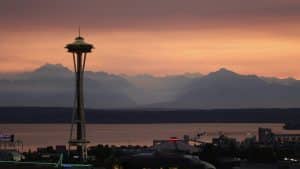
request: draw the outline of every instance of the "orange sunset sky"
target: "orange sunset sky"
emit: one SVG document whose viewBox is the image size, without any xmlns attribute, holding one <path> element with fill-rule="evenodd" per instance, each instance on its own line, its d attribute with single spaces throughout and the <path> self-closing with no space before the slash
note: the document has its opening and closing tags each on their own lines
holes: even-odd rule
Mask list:
<svg viewBox="0 0 300 169">
<path fill-rule="evenodd" d="M 88 42 L 94 44 L 96 50 L 88 56 L 87 69 L 95 71 L 104 71 L 112 73 L 139 74 L 147 73 L 156 75 L 177 74 L 188 72 L 194 72 L 207 73 L 225 67 L 242 74 L 256 74 L 265 76 L 290 77 L 300 78 L 300 1 L 294 0 L 150 0 L 88 0 L 84 1 L 74 0 L 0 0 L 0 35 L 1 39 L 0 48 L 0 72 L 19 72 L 32 70 L 46 63 L 60 63 L 72 69 L 72 58 L 64 48 L 65 44 L 72 42 L 77 34 L 78 25 L 80 25 L 82 34 Z"/>
</svg>

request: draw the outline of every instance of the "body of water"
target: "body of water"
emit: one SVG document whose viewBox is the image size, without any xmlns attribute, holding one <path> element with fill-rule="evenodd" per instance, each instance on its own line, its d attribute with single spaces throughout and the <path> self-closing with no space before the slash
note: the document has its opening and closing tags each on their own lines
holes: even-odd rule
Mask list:
<svg viewBox="0 0 300 169">
<path fill-rule="evenodd" d="M 99 144 L 120 145 L 152 145 L 152 141 L 155 139 L 167 139 L 170 137 L 177 137 L 182 138 L 183 135 L 195 136 L 198 132 L 206 132 L 207 136 L 203 136 L 202 141 L 210 142 L 213 137 L 217 137 L 222 133 L 230 137 L 234 137 L 238 140 L 241 140 L 250 135 L 256 135 L 259 127 L 271 128 L 276 133 L 300 133 L 299 131 L 287 131 L 282 129 L 283 124 L 257 123 L 190 123 L 186 124 L 87 124 L 87 137 L 90 142 L 91 140 L 91 145 Z M 40 147 L 60 145 L 66 145 L 69 137 L 70 125 L 68 124 L 0 124 L 0 133 L 15 134 L 16 138 L 22 140 L 24 144 L 24 150 L 33 149 Z"/>
</svg>

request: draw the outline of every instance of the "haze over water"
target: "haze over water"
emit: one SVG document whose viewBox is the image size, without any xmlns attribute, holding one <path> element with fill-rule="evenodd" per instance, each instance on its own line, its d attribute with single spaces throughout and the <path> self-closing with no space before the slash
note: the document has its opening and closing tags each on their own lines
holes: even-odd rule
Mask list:
<svg viewBox="0 0 300 169">
<path fill-rule="evenodd" d="M 153 139 L 167 139 L 174 136 L 181 138 L 185 134 L 192 136 L 195 136 L 199 132 L 207 132 L 207 135 L 203 137 L 202 141 L 210 142 L 213 137 L 218 137 L 221 132 L 228 136 L 236 138 L 237 140 L 241 140 L 250 135 L 257 135 L 258 127 L 266 127 L 270 128 L 277 133 L 296 133 L 300 131 L 287 131 L 282 129 L 283 124 L 257 123 L 188 123 L 183 124 L 87 124 L 87 137 L 91 143 L 90 145 L 102 144 L 117 145 L 152 145 Z M 33 149 L 40 147 L 60 145 L 66 144 L 69 136 L 70 124 L 0 124 L 0 132 L 4 133 L 15 134 L 17 139 L 23 140 L 24 144 L 24 150 Z"/>
</svg>

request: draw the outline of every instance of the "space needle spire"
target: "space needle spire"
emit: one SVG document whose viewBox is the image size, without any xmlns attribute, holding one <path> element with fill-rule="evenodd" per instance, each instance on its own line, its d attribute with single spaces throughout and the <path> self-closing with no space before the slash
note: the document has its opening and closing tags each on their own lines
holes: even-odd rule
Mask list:
<svg viewBox="0 0 300 169">
<path fill-rule="evenodd" d="M 81 34 L 80 30 L 81 32 L 80 27 L 79 25 L 78 30 L 78 34 L 79 36 L 78 37 L 82 36 L 79 34 Z"/>
<path fill-rule="evenodd" d="M 81 37 L 80 26 L 78 29 L 78 35 L 73 43 L 67 44 L 65 48 L 67 49 L 69 53 L 72 53 L 73 57 L 74 69 L 76 81 L 75 90 L 75 94 L 73 111 L 73 115 L 70 133 L 69 144 L 69 152 L 72 147 L 76 147 L 76 154 L 79 155 L 82 161 L 87 161 L 87 145 L 89 142 L 86 138 L 86 125 L 84 109 L 83 85 L 84 79 L 83 80 L 84 73 L 87 54 L 91 52 L 93 48 L 93 45 L 85 42 L 83 37 Z"/>
</svg>

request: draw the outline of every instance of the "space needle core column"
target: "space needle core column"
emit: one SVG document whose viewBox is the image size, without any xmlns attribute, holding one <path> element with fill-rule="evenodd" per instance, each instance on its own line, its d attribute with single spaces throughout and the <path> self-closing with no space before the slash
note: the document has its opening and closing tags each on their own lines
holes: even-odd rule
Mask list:
<svg viewBox="0 0 300 169">
<path fill-rule="evenodd" d="M 73 55 L 74 69 L 76 80 L 75 96 L 74 101 L 74 105 L 72 121 L 69 142 L 69 151 L 74 145 L 77 149 L 77 152 L 83 162 L 87 160 L 87 144 L 90 142 L 86 140 L 86 138 L 85 117 L 84 108 L 83 85 L 83 77 L 84 73 L 87 54 L 88 52 L 89 54 L 94 47 L 93 46 L 93 45 L 85 42 L 83 37 L 80 36 L 80 29 L 79 31 L 79 35 L 75 39 L 74 43 L 67 44 L 65 48 Z M 73 134 L 74 130 L 75 128 L 76 130 L 76 136 Z"/>
</svg>

